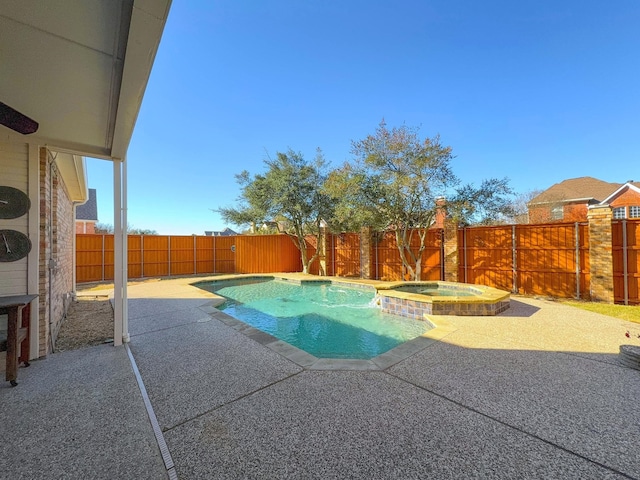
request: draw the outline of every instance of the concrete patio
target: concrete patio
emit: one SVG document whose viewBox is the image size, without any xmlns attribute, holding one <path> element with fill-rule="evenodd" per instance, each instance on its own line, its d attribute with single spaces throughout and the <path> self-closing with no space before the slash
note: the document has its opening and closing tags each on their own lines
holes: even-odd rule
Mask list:
<svg viewBox="0 0 640 480">
<path fill-rule="evenodd" d="M 514 297 L 509 310 L 495 317 L 433 317 L 443 325 L 439 341 L 426 342 L 416 353 L 387 367 L 359 370 L 336 363 L 316 370 L 295 356 L 278 354 L 281 345 L 270 345 L 270 339 L 229 321 L 212 307 L 213 295 L 189 285 L 194 278 L 143 283 L 129 287 L 130 345 L 126 347 L 101 346 L 52 355 L 19 370 L 18 387 L 0 384 L 0 406 L 3 443 L 0 452 L 0 477 L 15 479 L 80 478 L 225 478 L 318 478 L 581 478 L 640 478 L 640 372 L 619 365 L 618 345 L 631 342 L 623 336 L 626 330 L 640 331 L 640 326 L 545 300 Z M 146 392 L 159 426 L 160 447 L 144 403 Z"/>
</svg>

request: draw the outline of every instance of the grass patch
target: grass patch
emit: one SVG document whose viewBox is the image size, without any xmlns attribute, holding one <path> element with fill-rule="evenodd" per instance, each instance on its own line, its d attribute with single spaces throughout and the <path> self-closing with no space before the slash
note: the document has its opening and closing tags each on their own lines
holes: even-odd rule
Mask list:
<svg viewBox="0 0 640 480">
<path fill-rule="evenodd" d="M 586 302 L 568 300 L 563 302 L 568 305 L 590 311 L 633 322 L 640 324 L 640 306 L 631 306 L 611 304 Z"/>
</svg>

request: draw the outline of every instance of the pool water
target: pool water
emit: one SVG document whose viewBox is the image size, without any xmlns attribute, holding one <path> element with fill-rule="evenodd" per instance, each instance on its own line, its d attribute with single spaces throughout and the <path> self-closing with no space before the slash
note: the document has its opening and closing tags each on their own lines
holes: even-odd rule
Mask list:
<svg viewBox="0 0 640 480">
<path fill-rule="evenodd" d="M 432 328 L 429 323 L 384 313 L 373 303 L 375 293 L 371 290 L 345 287 L 337 284 L 309 282 L 300 285 L 278 280 L 254 280 L 213 282 L 199 286 L 226 298 L 225 302 L 218 309 L 256 328 L 268 333 L 317 357 L 330 358 L 370 359 L 422 334 Z"/>
</svg>

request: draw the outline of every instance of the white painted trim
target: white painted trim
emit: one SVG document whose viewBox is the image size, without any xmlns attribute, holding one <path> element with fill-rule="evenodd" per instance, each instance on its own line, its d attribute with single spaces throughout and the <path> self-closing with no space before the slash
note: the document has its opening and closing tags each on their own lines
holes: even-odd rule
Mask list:
<svg viewBox="0 0 640 480">
<path fill-rule="evenodd" d="M 86 179 L 86 169 L 84 157 L 73 155 L 52 150 L 55 154 L 55 162 L 57 169 L 65 184 L 68 195 L 70 200 L 75 203 L 85 203 L 88 199 L 88 191 Z"/>
<path fill-rule="evenodd" d="M 31 206 L 29 211 L 28 228 L 28 236 L 32 243 L 32 249 L 28 255 L 27 286 L 27 294 L 39 294 L 39 262 L 40 240 L 40 162 L 39 144 L 28 143 L 28 189 Z M 39 358 L 39 300 L 35 299 L 32 303 L 31 307 L 30 330 L 30 346 L 29 359 Z"/>
<path fill-rule="evenodd" d="M 113 158 L 114 201 L 114 339 L 114 346 L 118 346 L 122 345 L 123 322 L 123 274 L 122 267 L 123 263 L 122 226 L 122 207 L 121 203 L 122 197 L 122 185 L 121 162 Z"/>
<path fill-rule="evenodd" d="M 87 174 L 87 169 L 86 158 L 82 156 L 74 155 L 73 159 L 75 167 L 77 179 L 80 186 L 79 187 L 83 193 L 82 196 L 84 201 L 80 203 L 87 203 L 89 196 L 89 192 Z"/>
<path fill-rule="evenodd" d="M 144 0 L 134 0 L 126 44 L 120 91 L 113 130 L 110 155 L 115 158 L 125 158 L 140 109 L 142 100 L 150 75 L 171 5 L 171 0 L 158 0 L 151 2 Z"/>
<path fill-rule="evenodd" d="M 72 266 L 72 282 L 73 290 L 72 292 L 74 300 L 77 298 L 77 274 L 76 270 L 77 264 L 77 243 L 76 239 L 77 235 L 76 231 L 78 223 L 77 216 L 77 207 L 86 203 L 89 198 L 89 192 L 87 180 L 87 169 L 85 157 L 78 156 L 74 155 L 73 158 L 76 174 L 78 181 L 81 184 L 79 188 L 83 191 L 82 201 L 74 201 L 72 206 L 73 224 L 73 228 L 72 247 L 73 251 Z M 81 219 L 82 225 L 82 233 L 86 233 L 87 221 Z"/>
<path fill-rule="evenodd" d="M 128 234 L 127 205 L 127 160 L 126 157 L 122 163 L 122 222 L 124 226 L 122 234 L 122 247 L 123 251 L 122 260 L 122 275 L 123 279 L 122 292 L 123 296 L 122 317 L 122 339 L 123 343 L 129 343 L 130 339 L 128 324 L 128 297 L 127 293 L 128 273 Z"/>
<path fill-rule="evenodd" d="M 76 213 L 76 208 L 77 204 L 73 202 L 72 207 L 73 226 L 72 243 L 72 290 L 73 300 L 75 301 L 77 297 L 77 277 L 76 273 L 77 263 L 77 240 L 76 242 L 77 235 L 76 230 L 77 226 Z"/>
</svg>

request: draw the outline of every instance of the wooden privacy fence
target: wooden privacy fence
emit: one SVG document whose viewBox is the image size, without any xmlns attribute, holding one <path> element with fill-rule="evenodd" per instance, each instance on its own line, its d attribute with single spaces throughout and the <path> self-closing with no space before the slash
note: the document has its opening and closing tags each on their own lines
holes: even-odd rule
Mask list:
<svg viewBox="0 0 640 480">
<path fill-rule="evenodd" d="M 457 233 L 458 282 L 487 285 L 516 293 L 589 299 L 591 287 L 588 223 L 557 223 L 537 225 L 516 225 L 460 228 Z M 198 236 L 153 236 L 129 235 L 128 240 L 128 278 L 197 274 L 290 272 L 301 271 L 300 253 L 287 235 L 214 237 Z M 324 267 L 326 275 L 394 280 L 406 279 L 393 231 L 362 235 L 357 233 L 327 234 Z M 640 305 L 640 220 L 620 220 L 611 223 L 611 243 L 614 301 L 620 303 Z M 95 235 L 77 234 L 76 253 L 77 282 L 113 280 L 113 235 Z M 444 278 L 443 232 L 437 228 L 428 232 L 421 272 L 422 280 L 439 280 Z M 318 247 L 315 237 L 309 237 L 308 253 L 311 257 Z M 311 264 L 310 273 L 318 274 L 320 261 Z M 415 234 L 412 245 L 417 248 L 418 240 Z"/>
<path fill-rule="evenodd" d="M 234 236 L 224 237 L 202 236 L 178 236 L 128 235 L 128 278 L 139 278 L 178 275 L 221 273 L 260 273 L 301 271 L 301 264 L 299 251 L 287 235 Z M 114 275 L 114 242 L 112 234 L 78 234 L 76 242 L 76 274 L 78 283 L 97 281 L 112 280 Z M 329 234 L 326 240 L 325 274 L 346 277 L 360 277 L 362 272 L 361 234 L 355 233 Z M 370 238 L 368 256 L 371 263 L 371 274 L 375 279 L 398 280 L 406 278 L 393 232 L 379 232 Z M 443 278 L 441 230 L 428 231 L 421 269 L 422 280 L 439 280 Z M 315 252 L 317 247 L 316 237 L 309 237 L 307 252 L 310 258 Z M 320 262 L 316 260 L 311 266 L 310 273 L 318 275 Z M 417 234 L 412 236 L 412 246 L 417 249 L 419 241 Z"/>
<path fill-rule="evenodd" d="M 621 220 L 612 222 L 612 244 L 613 264 L 614 298 L 615 302 L 633 305 L 640 305 L 640 220 Z"/>
<path fill-rule="evenodd" d="M 334 234 L 328 233 L 326 241 L 326 274 L 342 277 L 361 277 L 363 263 L 362 238 L 360 233 L 348 233 Z M 394 232 L 372 232 L 367 254 L 371 264 L 371 278 L 393 281 L 406 279 Z M 421 279 L 426 280 L 440 280 L 444 278 L 442 256 L 442 230 L 435 229 L 427 232 L 426 243 L 426 248 L 423 254 L 421 269 Z M 317 246 L 315 236 L 307 239 L 309 245 L 308 252 L 309 258 L 315 253 Z M 416 231 L 411 238 L 412 249 L 416 250 L 419 246 L 419 238 Z M 311 266 L 310 273 L 318 274 L 320 261 L 316 260 Z"/>
<path fill-rule="evenodd" d="M 137 278 L 194 274 L 292 272 L 300 270 L 300 257 L 297 249 L 286 235 L 244 236 L 215 237 L 211 236 L 176 236 L 128 235 L 128 278 Z M 76 279 L 78 283 L 109 280 L 114 279 L 114 242 L 112 234 L 78 234 L 76 238 Z"/>
<path fill-rule="evenodd" d="M 343 233 L 341 234 L 329 234 L 327 240 L 327 266 L 328 274 L 343 277 L 360 277 L 361 273 L 361 262 L 360 245 L 361 241 L 360 234 L 356 233 Z"/>
<path fill-rule="evenodd" d="M 404 271 L 394 231 L 374 233 L 371 249 L 372 249 L 373 269 L 376 279 L 394 281 L 408 279 L 407 272 Z M 442 251 L 442 229 L 432 229 L 427 232 L 425 243 L 425 249 L 422 256 L 421 273 L 421 280 L 444 280 L 444 265 Z M 417 251 L 420 245 L 420 239 L 416 230 L 411 237 L 411 249 Z"/>
<path fill-rule="evenodd" d="M 518 225 L 461 228 L 458 232 L 459 280 L 466 283 L 486 285 L 509 291 L 525 294 L 536 294 L 562 297 L 589 298 L 590 275 L 588 223 L 572 223 L 570 224 Z"/>
<path fill-rule="evenodd" d="M 351 277 L 360 277 L 361 273 L 360 234 L 354 233 L 345 233 L 337 234 L 327 233 L 326 237 L 325 264 L 325 274 L 330 276 Z M 306 237 L 307 245 L 307 252 L 308 258 L 310 258 L 315 254 L 317 247 L 317 239 L 313 236 Z M 311 264 L 309 273 L 318 275 L 320 271 L 320 259 L 318 258 Z"/>
</svg>

